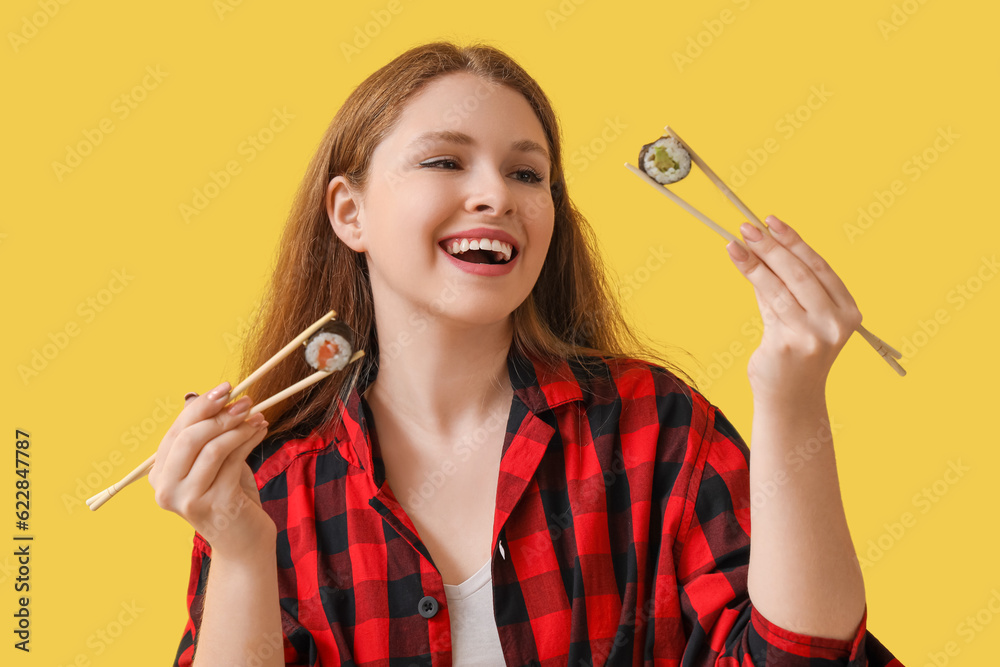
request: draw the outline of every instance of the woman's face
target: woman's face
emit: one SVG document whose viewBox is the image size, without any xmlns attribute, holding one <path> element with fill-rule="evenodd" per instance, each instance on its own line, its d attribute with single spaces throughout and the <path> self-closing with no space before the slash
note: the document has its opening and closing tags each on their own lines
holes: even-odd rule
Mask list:
<svg viewBox="0 0 1000 667">
<path fill-rule="evenodd" d="M 327 198 L 336 233 L 355 250 L 366 253 L 377 312 L 425 312 L 471 325 L 501 322 L 529 295 L 540 273 L 553 232 L 554 208 L 550 192 L 548 145 L 542 126 L 525 98 L 516 91 L 467 73 L 454 73 L 433 80 L 407 102 L 395 128 L 374 151 L 366 192 L 352 197 L 357 206 L 351 225 L 339 225 L 336 218 L 338 194 Z M 485 238 L 491 250 L 471 250 Z M 496 262 L 510 250 L 511 260 Z M 452 255 L 456 245 L 469 250 Z M 340 201 L 346 201 L 346 188 L 341 188 Z M 349 205 L 340 212 L 353 210 Z"/>
</svg>

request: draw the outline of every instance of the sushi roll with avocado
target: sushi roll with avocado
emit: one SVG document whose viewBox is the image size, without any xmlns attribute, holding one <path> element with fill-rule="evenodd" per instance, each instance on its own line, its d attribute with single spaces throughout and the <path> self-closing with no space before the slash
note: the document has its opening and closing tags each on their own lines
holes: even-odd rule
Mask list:
<svg viewBox="0 0 1000 667">
<path fill-rule="evenodd" d="M 663 136 L 655 141 L 643 146 L 639 155 L 639 166 L 651 177 L 661 184 L 667 184 L 675 182 L 690 174 L 691 164 L 691 157 L 677 139 L 669 136 Z"/>
<path fill-rule="evenodd" d="M 306 342 L 305 358 L 309 365 L 318 370 L 331 372 L 341 370 L 346 366 L 352 355 L 352 346 L 353 335 L 349 326 L 340 321 L 334 320 L 327 323 L 314 333 Z"/>
</svg>

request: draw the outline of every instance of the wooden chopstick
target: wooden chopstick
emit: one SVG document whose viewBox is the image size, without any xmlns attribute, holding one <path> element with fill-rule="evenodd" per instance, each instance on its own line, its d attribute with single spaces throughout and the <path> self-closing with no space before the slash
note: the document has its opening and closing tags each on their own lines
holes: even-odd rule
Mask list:
<svg viewBox="0 0 1000 667">
<path fill-rule="evenodd" d="M 725 183 L 679 135 L 668 126 L 664 126 L 665 131 L 680 143 L 685 150 L 690 154 L 692 160 L 706 175 L 727 198 L 747 219 L 752 224 L 762 231 L 766 231 L 767 227 L 738 197 Z"/>
<path fill-rule="evenodd" d="M 735 242 L 746 250 L 749 250 L 742 240 L 736 237 L 712 220 L 707 216 L 655 180 L 642 170 L 626 162 L 624 166 L 645 181 L 666 197 L 670 198 L 675 203 L 701 221 L 707 226 L 728 241 Z"/>
<path fill-rule="evenodd" d="M 336 316 L 336 312 L 331 310 L 301 333 L 293 340 L 229 392 L 231 398 L 244 391 L 282 359 L 293 351 L 328 321 Z M 88 499 L 87 504 L 91 510 L 95 511 L 126 486 L 148 474 L 155 461 L 155 452 L 151 456 L 116 483 Z M 333 371 L 318 371 L 263 401 L 254 405 L 248 413 L 248 417 L 261 412 L 330 375 Z M 357 350 L 347 362 L 349 364 L 364 356 L 363 350 Z"/>
<path fill-rule="evenodd" d="M 874 342 L 873 344 L 877 343 L 880 353 L 887 354 L 898 359 L 902 359 L 902 354 L 897 350 L 884 341 L 873 334 L 867 329 L 863 325 L 859 325 L 858 330 L 864 337 Z"/>
<path fill-rule="evenodd" d="M 229 392 L 231 399 L 250 387 L 253 383 L 295 349 L 300 344 L 305 341 L 328 321 L 336 317 L 336 310 L 331 310 L 311 325 L 290 342 L 233 389 Z"/>
<path fill-rule="evenodd" d="M 697 153 L 694 149 L 681 138 L 668 124 L 663 129 L 681 144 L 684 149 L 688 151 L 692 160 L 706 175 L 727 198 L 744 216 L 752 224 L 766 234 L 770 234 L 769 228 L 753 213 Z M 858 330 L 867 341 L 887 360 L 898 374 L 901 370 L 903 376 L 906 372 L 900 366 L 889 361 L 882 353 L 884 349 L 897 358 L 901 358 L 901 354 L 881 339 L 866 329 L 859 326 Z"/>
<path fill-rule="evenodd" d="M 664 126 L 665 131 L 676 140 L 689 154 L 692 160 L 713 183 L 742 214 L 752 224 L 764 234 L 770 235 L 770 230 L 715 173 L 699 155 L 669 126 Z M 705 224 L 728 241 L 734 241 L 746 251 L 748 247 L 740 240 L 657 181 L 640 169 L 628 163 L 624 163 L 627 168 Z M 903 357 L 900 353 L 864 327 L 860 325 L 856 329 L 862 336 L 882 357 L 899 376 L 906 376 L 906 371 L 894 360 Z"/>
</svg>

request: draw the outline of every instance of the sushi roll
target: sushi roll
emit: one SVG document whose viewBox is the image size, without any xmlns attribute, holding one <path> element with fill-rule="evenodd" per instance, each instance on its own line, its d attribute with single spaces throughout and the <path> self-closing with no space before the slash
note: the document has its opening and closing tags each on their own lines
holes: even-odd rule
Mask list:
<svg viewBox="0 0 1000 667">
<path fill-rule="evenodd" d="M 691 165 L 691 157 L 676 138 L 668 136 L 663 136 L 655 141 L 642 147 L 639 156 L 639 166 L 651 177 L 661 184 L 667 184 L 675 182 L 685 177 L 690 173 Z"/>
<path fill-rule="evenodd" d="M 318 370 L 331 372 L 343 369 L 351 358 L 353 349 L 353 335 L 351 329 L 341 321 L 334 320 L 327 323 L 314 333 L 305 344 L 305 357 L 308 364 Z"/>
</svg>

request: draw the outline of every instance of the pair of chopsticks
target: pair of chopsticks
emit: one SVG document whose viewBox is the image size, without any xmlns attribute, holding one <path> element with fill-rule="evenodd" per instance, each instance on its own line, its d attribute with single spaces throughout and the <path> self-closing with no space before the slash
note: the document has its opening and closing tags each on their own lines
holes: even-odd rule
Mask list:
<svg viewBox="0 0 1000 667">
<path fill-rule="evenodd" d="M 332 310 L 306 329 L 249 376 L 230 391 L 230 397 L 234 398 L 239 394 L 247 390 L 250 386 L 300 345 L 305 343 L 312 335 L 328 321 L 336 318 L 336 312 Z M 155 460 L 155 453 L 112 486 L 86 500 L 89 508 L 94 512 L 123 488 L 146 475 L 151 469 Z M 320 370 L 269 398 L 253 406 L 249 412 L 248 417 L 264 410 L 330 375 L 336 371 L 324 371 Z M 352 363 L 365 355 L 362 350 L 357 350 L 346 363 Z"/>
<path fill-rule="evenodd" d="M 680 143 L 690 155 L 692 160 L 712 182 L 743 215 L 751 223 L 765 235 L 770 235 L 769 229 L 726 185 L 685 141 L 668 126 L 664 126 L 665 131 Z M 657 182 L 642 170 L 628 163 L 624 163 L 627 168 L 728 241 L 734 241 L 741 247 L 750 252 L 744 243 L 671 191 L 664 185 Z M 901 353 L 867 330 L 863 325 L 859 325 L 857 330 L 862 336 L 900 376 L 905 376 L 906 372 L 896 360 L 902 358 Z"/>
</svg>

